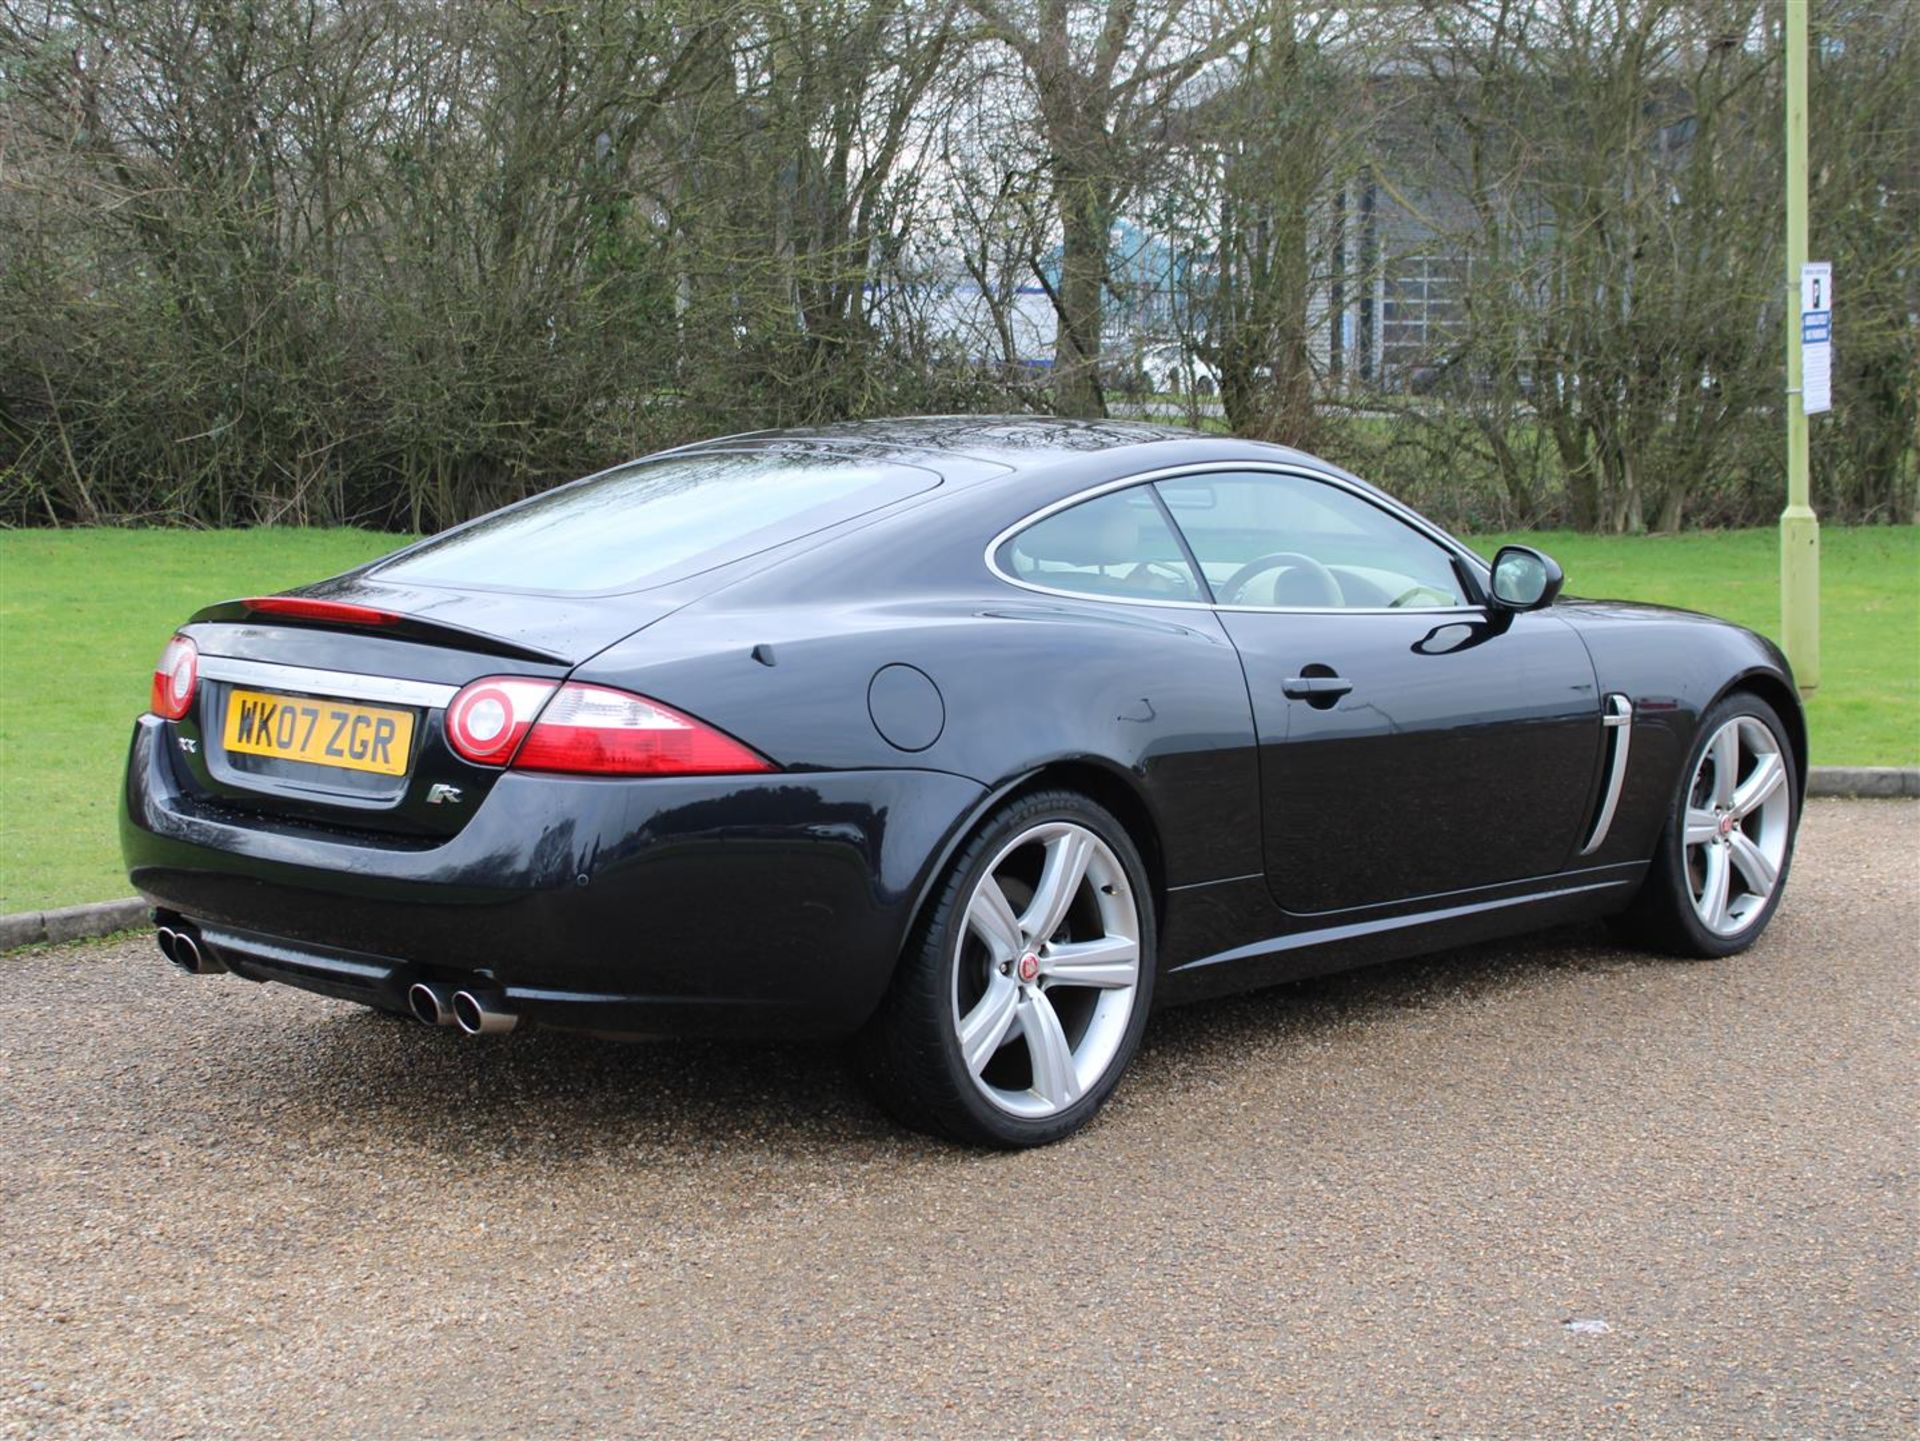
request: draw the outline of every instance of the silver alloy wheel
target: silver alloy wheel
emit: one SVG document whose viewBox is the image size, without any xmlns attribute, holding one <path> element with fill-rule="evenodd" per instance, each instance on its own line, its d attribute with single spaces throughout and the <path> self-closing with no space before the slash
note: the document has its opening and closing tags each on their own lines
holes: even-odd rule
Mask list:
<svg viewBox="0 0 1920 1441">
<path fill-rule="evenodd" d="M 1693 775 L 1687 797 L 1683 850 L 1689 893 L 1697 916 L 1709 932 L 1731 937 L 1756 921 L 1775 889 L 1787 852 L 1792 805 L 1787 769 L 1778 738 L 1755 716 L 1736 716 L 1715 731 Z"/>
<path fill-rule="evenodd" d="M 1113 850 L 1094 831 L 1073 822 L 1055 821 L 1034 826 L 1002 846 L 969 898 L 953 973 L 952 1016 L 963 1062 L 980 1093 L 999 1110 L 1024 1119 L 1045 1119 L 1071 1106 L 1097 1084 L 1121 1047 L 1135 1003 L 1140 965 L 1140 912 L 1124 867 Z"/>
</svg>

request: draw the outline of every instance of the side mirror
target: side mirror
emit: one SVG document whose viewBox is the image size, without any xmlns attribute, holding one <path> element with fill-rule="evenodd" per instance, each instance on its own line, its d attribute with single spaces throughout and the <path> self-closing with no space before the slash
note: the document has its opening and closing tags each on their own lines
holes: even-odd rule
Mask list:
<svg viewBox="0 0 1920 1441">
<path fill-rule="evenodd" d="M 1542 552 L 1525 546 L 1504 546 L 1497 552 L 1493 562 L 1491 584 L 1492 599 L 1497 606 L 1512 611 L 1528 611 L 1548 607 L 1558 596 L 1564 582 L 1564 572 L 1557 562 Z"/>
</svg>

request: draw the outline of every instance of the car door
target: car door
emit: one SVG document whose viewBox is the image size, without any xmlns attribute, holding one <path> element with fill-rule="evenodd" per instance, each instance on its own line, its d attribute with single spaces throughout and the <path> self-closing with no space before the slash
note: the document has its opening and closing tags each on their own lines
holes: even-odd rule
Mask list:
<svg viewBox="0 0 1920 1441">
<path fill-rule="evenodd" d="M 1224 626 L 1240 652 L 1259 736 L 1264 864 L 1276 903 L 1292 913 L 1321 913 L 1489 886 L 1559 872 L 1571 858 L 1590 805 L 1603 734 L 1595 673 L 1579 635 L 1550 612 L 1490 612 L 1461 558 L 1439 539 L 1352 486 L 1308 474 L 1248 467 L 1161 479 L 1156 486 L 1208 582 Z"/>
</svg>

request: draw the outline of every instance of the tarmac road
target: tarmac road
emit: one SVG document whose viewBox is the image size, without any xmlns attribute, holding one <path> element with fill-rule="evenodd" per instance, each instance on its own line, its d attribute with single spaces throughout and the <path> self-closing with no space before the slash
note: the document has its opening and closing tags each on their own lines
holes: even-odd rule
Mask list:
<svg viewBox="0 0 1920 1441">
<path fill-rule="evenodd" d="M 21 1435 L 1089 1434 L 1914 1436 L 1917 1274 L 1916 960 L 1920 960 L 1920 802 L 1814 802 L 1784 908 L 1753 954 L 1713 965 L 1646 959 L 1586 930 L 1307 984 L 1156 1017 L 1144 1054 L 1099 1123 L 1072 1143 L 1021 1157 L 963 1152 L 895 1132 L 863 1098 L 834 1051 L 682 1045 L 633 1047 L 535 1033 L 478 1043 L 275 987 L 178 976 L 143 940 L 0 958 L 0 1432 Z"/>
</svg>

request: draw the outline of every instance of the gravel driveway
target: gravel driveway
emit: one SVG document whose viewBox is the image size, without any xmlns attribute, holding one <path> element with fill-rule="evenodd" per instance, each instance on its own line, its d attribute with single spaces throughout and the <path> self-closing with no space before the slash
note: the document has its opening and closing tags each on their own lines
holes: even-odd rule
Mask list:
<svg viewBox="0 0 1920 1441">
<path fill-rule="evenodd" d="M 1916 961 L 1920 959 L 1920 802 L 1814 802 L 1784 909 L 1755 953 L 1717 965 L 1647 960 L 1586 929 L 1165 1013 L 1103 1120 L 1069 1144 L 1021 1157 L 964 1153 L 895 1132 L 862 1097 L 834 1051 L 683 1045 L 631 1047 L 537 1033 L 478 1043 L 272 986 L 178 976 L 144 940 L 0 958 L 0 1431 L 28 1435 L 731 1433 L 1151 1434 L 1913 1436 L 1916 1412 Z"/>
</svg>

